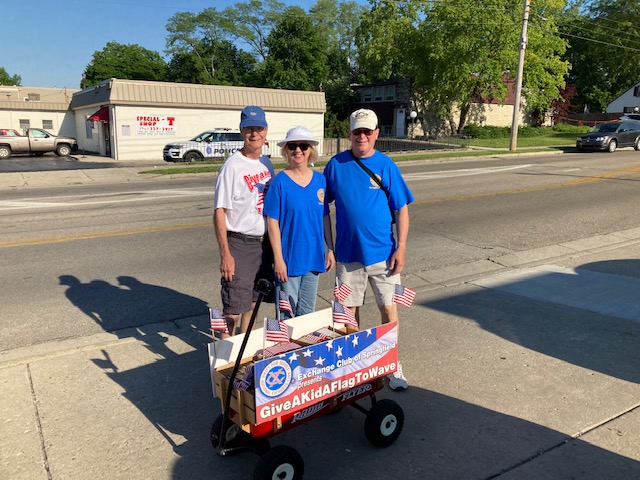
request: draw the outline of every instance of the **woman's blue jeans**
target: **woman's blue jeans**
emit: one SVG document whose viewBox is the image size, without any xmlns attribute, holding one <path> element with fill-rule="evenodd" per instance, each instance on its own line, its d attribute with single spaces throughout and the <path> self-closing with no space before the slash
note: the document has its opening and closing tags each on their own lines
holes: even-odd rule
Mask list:
<svg viewBox="0 0 640 480">
<path fill-rule="evenodd" d="M 319 279 L 319 273 L 310 272 L 299 276 L 288 276 L 288 282 L 280 283 L 276 284 L 276 312 L 281 320 L 293 317 L 288 311 L 280 311 L 278 300 L 280 290 L 284 291 L 287 295 L 295 316 L 299 316 L 312 313 L 315 309 Z"/>
</svg>

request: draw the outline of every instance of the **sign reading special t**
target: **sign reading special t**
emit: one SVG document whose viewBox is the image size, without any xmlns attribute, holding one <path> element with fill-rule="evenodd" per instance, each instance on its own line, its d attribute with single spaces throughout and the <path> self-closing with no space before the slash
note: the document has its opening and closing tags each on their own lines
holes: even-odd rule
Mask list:
<svg viewBox="0 0 640 480">
<path fill-rule="evenodd" d="M 157 115 L 138 115 L 136 118 L 136 131 L 138 135 L 175 135 L 176 133 L 175 116 Z"/>
<path fill-rule="evenodd" d="M 377 378 L 385 376 L 397 370 L 398 354 L 397 350 L 398 324 L 393 322 L 333 339 L 256 362 L 254 371 L 256 387 L 255 391 L 256 425 L 283 415 L 292 413 L 353 388 L 357 385 L 370 382 Z"/>
</svg>

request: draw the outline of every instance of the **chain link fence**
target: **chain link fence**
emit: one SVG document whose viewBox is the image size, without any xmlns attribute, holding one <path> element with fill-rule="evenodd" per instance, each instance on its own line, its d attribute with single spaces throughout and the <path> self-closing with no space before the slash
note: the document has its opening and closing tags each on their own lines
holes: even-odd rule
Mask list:
<svg viewBox="0 0 640 480">
<path fill-rule="evenodd" d="M 376 141 L 375 148 L 382 152 L 409 152 L 431 150 L 467 149 L 470 143 L 469 137 L 461 135 L 458 136 L 441 137 L 430 139 L 414 139 L 403 137 L 379 137 Z M 324 138 L 321 144 L 320 155 L 330 157 L 351 147 L 351 141 L 347 138 Z"/>
</svg>

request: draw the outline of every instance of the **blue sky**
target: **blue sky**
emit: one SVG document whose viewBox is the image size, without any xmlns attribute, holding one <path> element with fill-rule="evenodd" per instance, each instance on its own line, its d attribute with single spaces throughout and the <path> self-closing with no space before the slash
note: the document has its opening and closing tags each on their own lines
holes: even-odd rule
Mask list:
<svg viewBox="0 0 640 480">
<path fill-rule="evenodd" d="M 21 75 L 23 86 L 79 89 L 83 71 L 91 61 L 94 52 L 102 50 L 110 40 L 123 44 L 136 44 L 164 55 L 167 20 L 177 12 L 182 11 L 199 12 L 210 5 L 221 11 L 237 2 L 226 0 L 111 0 L 99 2 L 88 0 L 44 0 L 14 1 L 4 0 L 2 8 L 2 26 L 0 30 L 0 43 L 2 50 L 0 65 L 11 75 Z M 315 1 L 285 1 L 285 4 L 302 6 L 306 11 Z"/>
</svg>

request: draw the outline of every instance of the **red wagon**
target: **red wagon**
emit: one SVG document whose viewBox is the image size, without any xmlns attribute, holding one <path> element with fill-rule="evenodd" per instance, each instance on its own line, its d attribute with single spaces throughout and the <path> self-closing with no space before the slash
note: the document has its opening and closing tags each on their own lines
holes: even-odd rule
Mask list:
<svg viewBox="0 0 640 480">
<path fill-rule="evenodd" d="M 305 465 L 301 456 L 294 448 L 284 445 L 271 448 L 268 439 L 324 415 L 335 412 L 346 406 L 350 406 L 365 414 L 364 431 L 366 437 L 375 447 L 387 447 L 397 439 L 403 427 L 404 415 L 402 408 L 394 401 L 389 399 L 376 400 L 375 393 L 384 387 L 384 377 L 397 369 L 397 322 L 361 331 L 333 325 L 331 308 L 285 321 L 292 341 L 288 343 L 265 342 L 263 329 L 249 329 L 249 333 L 209 343 L 209 355 L 214 396 L 220 400 L 222 413 L 214 420 L 211 430 L 211 441 L 218 455 L 225 456 L 247 451 L 261 454 L 254 471 L 254 479 L 302 479 Z M 262 298 L 261 293 L 250 321 L 252 327 Z"/>
</svg>

